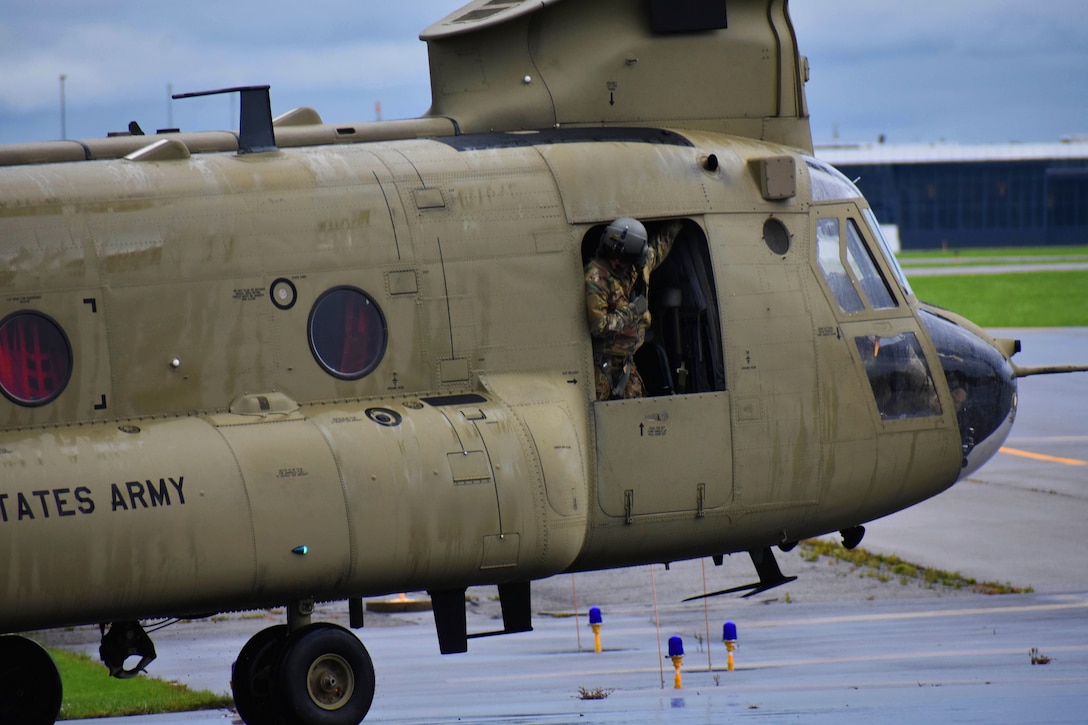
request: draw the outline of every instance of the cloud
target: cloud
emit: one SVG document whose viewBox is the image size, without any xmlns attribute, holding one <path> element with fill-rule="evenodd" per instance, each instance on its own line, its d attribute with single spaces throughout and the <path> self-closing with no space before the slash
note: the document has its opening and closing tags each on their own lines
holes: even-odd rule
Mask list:
<svg viewBox="0 0 1088 725">
<path fill-rule="evenodd" d="M 1033 53 L 1063 45 L 1084 49 L 1083 32 L 1088 24 L 1082 0 L 1049 0 L 1043 3 L 1024 0 L 918 0 L 908 3 L 875 3 L 862 0 L 795 0 L 790 6 L 802 52 L 834 55 L 859 59 L 916 54 L 934 48 L 943 48 L 966 54 L 995 54 L 1002 59 L 1025 51 Z"/>
<path fill-rule="evenodd" d="M 309 0 L 304 4 L 270 0 L 190 0 L 182 8 L 131 0 L 38 0 L 8 4 L 0 24 L 0 141 L 36 140 L 59 130 L 59 75 L 67 74 L 66 98 L 71 135 L 101 135 L 139 117 L 146 125 L 167 124 L 166 86 L 178 92 L 270 83 L 275 114 L 295 105 L 312 105 L 330 122 L 366 120 L 376 99 L 381 99 L 387 119 L 424 113 L 429 99 L 426 47 L 417 37 L 420 30 L 464 4 L 458 0 L 412 0 L 411 4 L 340 0 Z M 792 0 L 790 8 L 802 53 L 809 55 L 812 76 L 807 88 L 816 140 L 828 139 L 836 123 L 844 136 L 869 140 L 884 132 L 903 140 L 1054 140 L 1060 135 L 1088 132 L 1088 94 L 1079 93 L 1075 81 L 1088 70 L 1088 17 L 1081 0 L 915 0 L 909 4 L 863 0 Z M 183 129 L 224 128 L 231 122 L 225 103 L 213 104 L 219 116 L 203 116 L 197 100 L 172 105 Z"/>
<path fill-rule="evenodd" d="M 56 107 L 59 90 L 59 75 L 67 75 L 66 92 L 70 109 L 107 101 L 129 101 L 149 95 L 158 98 L 168 82 L 177 90 L 200 90 L 231 85 L 269 83 L 282 90 L 329 89 L 385 88 L 407 83 L 427 83 L 426 49 L 417 39 L 404 42 L 371 42 L 349 41 L 341 45 L 281 48 L 261 45 L 243 53 L 224 45 L 190 45 L 168 35 L 132 37 L 114 26 L 90 25 L 65 30 L 56 45 L 20 55 L 5 53 L 0 62 L 6 70 L 0 77 L 0 108 L 23 112 Z"/>
<path fill-rule="evenodd" d="M 807 89 L 815 141 L 828 142 L 837 134 L 842 141 L 870 141 L 885 133 L 890 141 L 932 141 L 951 138 L 965 142 L 998 142 L 1014 140 L 1057 140 L 1061 136 L 1085 131 L 1088 99 L 1073 92 L 1070 79 L 1088 70 L 1088 45 L 1082 39 L 1088 31 L 1088 17 L 1079 0 L 1053 0 L 1044 4 L 1018 0 L 917 0 L 911 3 L 866 3 L 859 0 L 824 0 L 791 4 L 801 52 L 809 56 L 812 73 Z"/>
</svg>

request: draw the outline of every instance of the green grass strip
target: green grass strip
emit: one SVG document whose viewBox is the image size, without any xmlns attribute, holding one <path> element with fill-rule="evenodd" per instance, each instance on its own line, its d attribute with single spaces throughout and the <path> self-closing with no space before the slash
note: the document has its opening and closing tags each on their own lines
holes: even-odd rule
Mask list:
<svg viewBox="0 0 1088 725">
<path fill-rule="evenodd" d="M 1003 258 L 963 258 L 938 265 L 928 260 L 901 261 L 900 265 L 908 275 L 915 269 L 936 267 L 945 270 L 958 270 L 958 274 L 966 275 L 975 273 L 975 267 L 1027 267 L 1047 265 L 1052 266 L 1088 262 L 1088 256 L 1071 260 L 1058 260 L 1054 258 L 1040 257 L 1032 257 L 1023 259 Z"/>
<path fill-rule="evenodd" d="M 979 248 L 919 250 L 904 251 L 896 255 L 899 260 L 923 260 L 966 259 L 981 257 L 1041 257 L 1044 262 L 1046 257 L 1059 256 L 1075 256 L 1088 255 L 1088 246 L 1082 245 L 1075 246 L 1050 246 Z"/>
<path fill-rule="evenodd" d="M 1088 327 L 1088 270 L 974 275 L 969 274 L 910 278 L 910 282 L 918 299 L 956 312 L 983 327 Z"/>
<path fill-rule="evenodd" d="M 179 684 L 142 676 L 125 680 L 120 680 L 110 677 L 105 667 L 84 654 L 50 648 L 50 653 L 59 669 L 64 691 L 60 719 L 65 720 L 165 713 L 233 707 L 233 698 L 206 691 L 195 691 Z"/>
<path fill-rule="evenodd" d="M 859 547 L 848 551 L 840 543 L 826 539 L 810 539 L 800 542 L 802 559 L 812 562 L 823 556 L 845 562 L 862 571 L 862 576 L 871 576 L 883 582 L 898 580 L 903 586 L 912 583 L 924 583 L 932 588 L 943 587 L 959 590 L 966 589 L 985 594 L 1031 593 L 1032 587 L 1015 587 L 1008 583 L 988 582 L 979 582 L 972 578 L 962 576 L 959 572 L 950 572 L 907 562 L 894 555 L 875 554 Z"/>
</svg>

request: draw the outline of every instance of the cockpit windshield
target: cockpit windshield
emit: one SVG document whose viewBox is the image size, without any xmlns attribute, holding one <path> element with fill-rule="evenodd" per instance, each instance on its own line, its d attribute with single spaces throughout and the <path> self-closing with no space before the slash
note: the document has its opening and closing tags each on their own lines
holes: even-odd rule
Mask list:
<svg viewBox="0 0 1088 725">
<path fill-rule="evenodd" d="M 854 201 L 864 198 L 857 186 L 831 165 L 812 157 L 804 157 L 811 181 L 811 195 L 813 203 L 840 201 Z M 881 230 L 880 225 L 870 208 L 862 209 L 867 225 L 880 246 L 880 250 L 897 281 L 908 296 L 913 296 L 913 292 L 904 273 Z"/>
<path fill-rule="evenodd" d="M 804 157 L 809 173 L 811 181 L 811 194 L 813 202 L 852 200 L 862 198 L 862 195 L 856 186 L 851 182 L 840 172 L 829 164 L 811 157 Z"/>
</svg>

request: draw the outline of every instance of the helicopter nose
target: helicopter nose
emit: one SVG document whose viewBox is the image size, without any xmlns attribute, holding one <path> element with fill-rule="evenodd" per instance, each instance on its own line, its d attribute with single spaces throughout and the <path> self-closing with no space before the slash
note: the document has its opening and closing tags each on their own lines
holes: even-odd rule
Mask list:
<svg viewBox="0 0 1088 725">
<path fill-rule="evenodd" d="M 964 454 L 963 466 L 958 481 L 963 479 L 978 469 L 996 453 L 1007 437 L 1015 417 L 1017 402 L 1017 388 L 1012 364 L 979 330 L 965 320 L 963 324 L 954 320 L 954 315 L 945 316 L 940 310 L 923 309 L 920 317 L 935 346 L 954 401 Z"/>
</svg>

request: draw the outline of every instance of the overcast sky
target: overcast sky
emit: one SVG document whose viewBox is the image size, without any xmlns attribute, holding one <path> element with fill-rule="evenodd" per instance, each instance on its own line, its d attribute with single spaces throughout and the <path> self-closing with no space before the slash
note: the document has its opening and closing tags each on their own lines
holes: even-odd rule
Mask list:
<svg viewBox="0 0 1088 725">
<path fill-rule="evenodd" d="M 223 97 L 168 102 L 168 85 L 175 93 L 249 84 L 271 84 L 274 116 L 299 105 L 311 105 L 331 124 L 374 120 L 377 100 L 386 119 L 414 117 L 426 111 L 430 102 L 425 44 L 418 40 L 418 32 L 463 4 L 458 0 L 411 0 L 389 3 L 372 0 L 193 0 L 170 4 L 145 0 L 0 0 L 0 143 L 61 138 L 60 75 L 65 74 L 66 137 L 99 137 L 136 119 L 148 131 L 171 125 L 190 131 L 237 127 L 235 103 Z M 883 133 L 889 143 L 952 141 L 963 143 L 1058 141 L 1062 136 L 1088 135 L 1088 1 L 1084 0 L 790 0 L 802 52 L 810 58 L 811 76 L 807 89 L 815 143 L 873 141 Z"/>
</svg>

